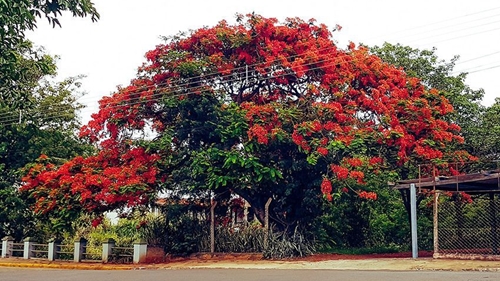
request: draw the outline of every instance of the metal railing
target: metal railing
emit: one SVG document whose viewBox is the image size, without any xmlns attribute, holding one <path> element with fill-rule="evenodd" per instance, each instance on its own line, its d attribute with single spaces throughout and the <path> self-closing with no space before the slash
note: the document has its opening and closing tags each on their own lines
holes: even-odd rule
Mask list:
<svg viewBox="0 0 500 281">
<path fill-rule="evenodd" d="M 73 260 L 74 258 L 74 245 L 72 244 L 61 244 L 56 246 L 56 259 L 61 260 Z"/>
<path fill-rule="evenodd" d="M 32 246 L 34 248 L 31 249 L 30 258 L 47 259 L 48 259 L 48 244 L 37 244 L 36 243 L 32 244 Z"/>
<path fill-rule="evenodd" d="M 447 200 L 439 203 L 438 212 L 438 228 L 437 251 L 440 255 L 457 256 L 462 256 L 467 257 L 479 255 L 500 258 L 500 219 L 498 216 L 500 213 L 500 198 L 498 194 L 490 194 L 469 198 L 468 195 L 465 199 L 458 196 L 453 200 Z"/>
<path fill-rule="evenodd" d="M 24 243 L 12 243 L 12 249 L 11 247 L 12 257 L 23 257 L 24 249 Z"/>
<path fill-rule="evenodd" d="M 116 246 L 112 247 L 112 252 L 110 257 L 110 261 L 121 263 L 131 263 L 134 255 L 134 249 L 132 246 L 128 247 L 119 247 Z"/>
<path fill-rule="evenodd" d="M 88 245 L 86 245 L 82 247 L 84 250 L 82 254 L 82 260 L 87 261 L 100 261 L 102 258 L 102 246 Z"/>
</svg>

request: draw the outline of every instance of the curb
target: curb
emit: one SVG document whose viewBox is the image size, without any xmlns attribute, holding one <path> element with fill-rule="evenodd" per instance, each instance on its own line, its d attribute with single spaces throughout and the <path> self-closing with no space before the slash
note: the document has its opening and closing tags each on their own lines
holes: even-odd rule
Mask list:
<svg viewBox="0 0 500 281">
<path fill-rule="evenodd" d="M 60 263 L 56 262 L 50 263 L 26 262 L 22 261 L 18 262 L 14 261 L 8 262 L 4 262 L 0 261 L 0 267 L 26 268 L 39 268 L 54 269 L 91 270 L 128 270 L 143 269 L 146 267 L 142 266 L 120 265 L 104 264 L 100 264 L 94 263 L 90 264 L 86 264 L 78 263 L 80 264 Z"/>
<path fill-rule="evenodd" d="M 41 260 L 0 259 L 0 267 L 25 268 L 63 269 L 72 270 L 171 270 L 194 269 L 258 269 L 262 270 L 271 269 L 278 269 L 285 270 L 289 269 L 312 270 L 350 270 L 373 271 L 381 270 L 388 271 L 469 271 L 500 272 L 500 262 L 486 261 L 443 260 L 427 259 L 379 259 L 357 260 L 326 260 L 313 262 L 297 261 L 250 261 L 226 260 L 222 261 L 200 260 L 188 260 L 165 263 L 149 264 L 115 264 L 93 263 L 77 263 L 61 261 L 52 262 Z"/>
</svg>

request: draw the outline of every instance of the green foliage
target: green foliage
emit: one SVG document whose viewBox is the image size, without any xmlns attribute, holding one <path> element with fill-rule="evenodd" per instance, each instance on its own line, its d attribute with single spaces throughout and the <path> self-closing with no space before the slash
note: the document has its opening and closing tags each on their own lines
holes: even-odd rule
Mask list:
<svg viewBox="0 0 500 281">
<path fill-rule="evenodd" d="M 0 237 L 11 236 L 17 241 L 19 241 L 28 236 L 32 236 L 36 233 L 35 228 L 35 223 L 31 219 L 30 213 L 26 204 L 20 197 L 15 187 L 5 182 L 0 182 Z M 0 166 L 0 174 L 4 173 Z"/>
<path fill-rule="evenodd" d="M 163 220 L 156 229 L 155 235 L 158 245 L 162 245 L 166 253 L 175 256 L 185 256 L 200 251 L 202 237 L 208 235 L 208 221 L 203 219 L 203 210 L 198 208 L 200 206 L 183 204 L 170 204 L 162 208 L 162 216 Z M 152 226 L 147 225 L 146 229 Z"/>
<path fill-rule="evenodd" d="M 475 126 L 470 129 L 470 133 L 466 141 L 467 148 L 472 154 L 477 156 L 484 161 L 495 161 L 500 159 L 500 98 L 496 98 L 495 103 L 484 110 L 484 113 L 475 119 Z M 490 169 L 498 169 L 497 164 L 492 167 L 487 167 Z"/>
<path fill-rule="evenodd" d="M 97 21 L 99 15 L 95 9 L 94 4 L 89 0 L 61 0 L 57 1 L 9 0 L 2 0 L 0 3 L 0 22 L 2 26 L 0 29 L 0 101 L 3 101 L 13 108 L 18 108 L 29 105 L 30 87 L 27 87 L 26 81 L 38 81 L 32 76 L 52 74 L 54 71 L 54 65 L 52 59 L 48 56 L 40 55 L 38 51 L 33 50 L 31 43 L 25 39 L 25 31 L 36 29 L 36 20 L 40 17 L 44 17 L 54 26 L 56 25 L 61 26 L 59 19 L 63 11 L 69 11 L 76 17 L 83 17 L 90 16 L 93 21 Z M 6 106 L 0 102 L 0 107 Z"/>
<path fill-rule="evenodd" d="M 83 106 L 77 104 L 75 94 L 79 86 L 78 77 L 55 83 L 44 79 L 56 73 L 55 58 L 46 54 L 42 48 L 35 48 L 32 43 L 25 38 L 25 31 L 36 29 L 36 18 L 45 17 L 51 24 L 60 26 L 59 17 L 63 11 L 69 11 L 75 16 L 82 17 L 91 16 L 94 21 L 100 17 L 90 0 L 37 1 L 29 0 L 1 0 L 0 6 L 0 87 L 0 236 L 11 235 L 20 240 L 24 237 L 44 233 L 45 225 L 41 224 L 37 225 L 31 213 L 27 208 L 25 200 L 19 197 L 17 190 L 20 180 L 20 169 L 43 154 L 47 154 L 62 160 L 79 154 L 83 154 L 90 149 L 75 138 L 74 131 L 80 126 L 75 112 Z"/>
<path fill-rule="evenodd" d="M 6 218 L 0 226 L 0 235 L 12 235 L 18 239 L 34 235 L 33 228 L 29 226 L 35 219 L 27 209 L 28 198 L 20 198 L 17 189 L 20 183 L 23 169 L 28 164 L 33 162 L 42 154 L 50 156 L 52 162 L 59 164 L 66 160 L 77 155 L 84 155 L 92 151 L 92 147 L 76 137 L 75 131 L 80 125 L 76 112 L 83 106 L 75 101 L 78 97 L 79 77 L 65 79 L 61 82 L 50 82 L 44 79 L 33 81 L 35 85 L 31 98 L 35 105 L 22 111 L 21 123 L 19 123 L 19 112 L 7 107 L 0 106 L 0 143 L 0 182 L 1 195 L 0 200 L 6 205 L 17 209 L 5 209 L 6 215 L 0 215 Z M 65 222 L 61 224 L 55 221 L 53 225 L 58 229 L 72 219 L 62 218 Z"/>
<path fill-rule="evenodd" d="M 394 253 L 401 252 L 401 248 L 399 246 L 395 245 L 390 245 L 388 246 L 377 247 L 365 248 L 343 248 L 329 249 L 319 252 L 330 253 L 340 254 L 347 255 L 358 255 L 375 254 L 390 253 Z"/>
<path fill-rule="evenodd" d="M 411 241 L 410 222 L 404 205 L 398 191 L 384 187 L 375 188 L 378 196 L 376 201 L 368 201 L 361 199 L 357 196 L 349 193 L 335 199 L 332 204 L 324 204 L 324 214 L 315 221 L 314 234 L 319 252 L 329 252 L 348 249 L 378 249 L 377 252 L 381 252 L 385 249 L 390 252 L 395 251 L 406 251 L 410 249 Z M 417 215 L 418 221 L 419 245 L 420 249 L 432 249 L 432 208 L 427 202 L 431 199 L 426 199 L 420 204 Z"/>
</svg>

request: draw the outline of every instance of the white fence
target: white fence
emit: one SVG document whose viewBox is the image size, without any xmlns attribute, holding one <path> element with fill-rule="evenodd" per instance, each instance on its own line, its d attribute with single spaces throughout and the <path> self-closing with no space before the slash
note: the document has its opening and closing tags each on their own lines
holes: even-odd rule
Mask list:
<svg viewBox="0 0 500 281">
<path fill-rule="evenodd" d="M 80 262 L 87 260 L 101 261 L 106 263 L 112 261 L 140 263 L 145 262 L 147 251 L 147 243 L 144 241 L 137 241 L 130 247 L 116 247 L 114 239 L 108 239 L 102 243 L 101 259 L 90 258 L 91 254 L 95 257 L 96 253 L 90 253 L 87 241 L 83 238 L 77 240 L 72 244 L 63 245 L 58 240 L 52 240 L 45 244 L 40 244 L 28 237 L 21 243 L 16 243 L 12 237 L 6 237 L 2 239 L 1 258 L 17 257 L 25 259 L 30 259 L 34 258 L 41 259 L 46 259 L 50 261 L 59 260 L 72 260 L 75 262 Z"/>
</svg>

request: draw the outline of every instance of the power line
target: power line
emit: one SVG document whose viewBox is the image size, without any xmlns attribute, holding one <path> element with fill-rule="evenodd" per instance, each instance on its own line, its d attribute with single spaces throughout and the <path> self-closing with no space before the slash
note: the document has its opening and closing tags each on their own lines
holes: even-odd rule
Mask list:
<svg viewBox="0 0 500 281">
<path fill-rule="evenodd" d="M 189 82 L 183 83 L 176 85 L 165 86 L 168 82 L 148 86 L 140 87 L 135 91 L 130 94 L 135 95 L 139 95 L 148 91 L 155 91 L 170 90 L 182 88 L 181 91 L 189 91 L 186 93 L 171 95 L 167 97 L 174 97 L 183 95 L 194 94 L 191 90 L 199 89 L 199 87 L 183 87 L 191 85 Z M 204 75 L 200 75 L 187 80 L 191 80 L 205 78 L 213 76 L 215 80 L 222 80 L 228 77 L 234 77 L 231 79 L 223 81 L 227 83 L 231 82 L 242 81 L 243 78 L 238 76 L 246 75 L 246 70 L 217 77 L 218 72 L 214 72 Z M 166 96 L 164 92 L 160 92 L 150 96 L 148 101 L 141 101 L 139 97 L 127 99 L 132 103 L 127 103 L 127 100 L 121 100 L 126 103 L 124 104 L 109 105 L 108 107 L 120 108 L 118 107 L 129 106 L 149 102 L 153 102 L 153 98 Z M 17 120 L 17 113 L 5 113 L 0 115 L 0 123 L 6 124 L 9 122 L 13 122 Z M 356 60 L 348 60 L 344 61 L 340 61 L 329 64 L 308 69 L 308 71 L 312 71 L 337 64 L 349 63 L 356 62 Z M 329 62 L 338 58 L 336 57 L 328 59 L 324 59 L 306 64 L 302 66 L 307 66 Z M 271 75 L 267 77 L 259 78 L 262 80 L 268 80 L 289 75 L 287 72 L 280 75 Z M 497 67 L 491 67 L 469 72 L 473 73 L 490 69 Z M 255 63 L 253 66 L 265 65 L 267 63 Z M 61 108 L 67 108 L 67 105 L 61 105 Z M 247 67 L 238 67 L 237 69 L 242 69 Z M 57 107 L 53 107 L 53 111 L 57 109 Z M 466 69 L 461 71 L 464 72 L 468 70 Z M 278 62 L 282 60 L 274 60 Z M 471 69 L 477 68 L 476 66 Z M 61 115 L 63 118 L 65 115 Z M 133 102 L 134 100 L 138 101 Z"/>
<path fill-rule="evenodd" d="M 465 72 L 470 73 L 470 71 L 480 68 L 485 68 L 485 67 L 493 64 L 497 64 L 500 63 L 500 61 L 492 61 L 490 62 L 485 64 L 481 64 L 469 67 L 464 69 L 460 69 L 453 72 L 454 73 L 461 73 Z"/>
<path fill-rule="evenodd" d="M 155 85 L 149 86 L 152 88 L 147 89 L 143 88 L 130 94 L 134 95 L 139 95 L 148 91 L 159 91 L 176 89 L 180 87 L 186 86 L 190 86 L 192 84 L 186 83 L 178 85 L 165 87 L 155 87 Z M 135 101 L 130 103 L 111 105 L 106 108 L 119 108 L 124 106 L 128 106 L 150 102 L 154 100 L 144 101 L 140 101 L 140 97 L 136 98 L 130 98 L 127 100 L 121 100 L 126 102 L 129 101 Z M 200 89 L 199 85 L 194 87 L 190 87 L 182 88 L 183 91 L 189 91 L 184 93 L 174 94 L 166 97 L 177 97 L 196 93 L 190 91 Z M 335 62 L 331 64 L 309 68 L 308 71 L 312 71 L 320 69 L 324 67 L 332 66 L 337 64 L 348 63 L 353 62 L 352 61 Z M 273 79 L 290 75 L 290 73 L 284 73 L 279 75 L 271 75 L 267 77 L 259 78 L 259 81 L 264 81 Z M 326 63 L 337 59 L 336 57 L 329 59 L 323 60 L 302 65 L 303 66 L 308 66 L 322 63 Z M 165 97 L 165 92 L 160 92 L 150 96 L 150 98 L 154 98 Z M 242 81 L 242 78 L 238 77 L 232 79 L 223 81 L 224 83 Z M 6 122 L 11 121 L 14 119 L 8 120 L 5 115 L 0 114 L 0 122 Z M 222 76 L 224 77 L 237 76 L 243 74 L 240 72 L 239 74 Z M 157 85 L 165 85 L 168 83 L 161 83 Z M 222 80 L 218 77 L 214 77 L 218 80 Z M 62 106 L 67 107 L 66 104 Z"/>
<path fill-rule="evenodd" d="M 130 98 L 132 99 L 128 99 L 129 103 L 113 105 L 106 107 L 109 108 L 119 108 L 125 106 L 131 106 L 139 104 L 145 104 L 149 102 L 154 102 L 154 100 L 144 101 L 139 101 L 131 102 L 136 99 Z M 13 113 L 11 117 L 4 115 L 3 118 L 0 118 L 0 124 L 7 125 L 11 122 L 10 125 L 17 124 L 17 113 Z M 42 120 L 50 120 L 55 119 L 59 117 L 64 117 L 69 115 L 67 114 L 52 114 L 55 112 L 48 112 Z M 167 98 L 170 98 L 184 96 L 192 94 L 195 94 L 195 92 L 183 92 L 185 93 L 180 93 L 167 96 Z M 280 75 L 273 75 L 260 80 L 268 80 L 288 75 L 290 75 L 285 73 Z M 482 69 L 470 72 L 468 73 L 473 73 L 483 71 L 488 69 L 500 67 L 500 64 L 492 67 Z M 164 93 L 153 94 L 152 96 L 164 97 Z M 188 87 L 187 90 L 199 89 L 197 87 Z M 156 88 L 155 90 L 169 89 L 167 88 Z M 321 67 L 317 67 L 310 70 L 322 69 Z M 333 63 L 325 66 L 331 66 L 337 63 Z M 240 78 L 231 81 L 240 81 Z M 139 94 L 143 92 L 137 92 L 134 94 Z M 324 63 L 328 60 L 323 60 Z M 351 60 L 347 62 L 352 62 Z M 126 102 L 128 100 L 123 100 Z"/>
<path fill-rule="evenodd" d="M 494 65 L 496 66 L 489 67 L 474 71 L 468 72 L 469 74 L 474 73 L 480 72 L 486 70 L 492 69 L 500 67 L 500 65 Z"/>
<path fill-rule="evenodd" d="M 482 56 L 475 57 L 471 59 L 466 60 L 457 62 L 456 65 L 462 64 L 465 63 L 476 60 L 482 58 L 490 56 L 497 54 L 499 54 L 500 52 L 500 51 L 498 51 L 484 55 L 480 55 Z"/>
<path fill-rule="evenodd" d="M 500 22 L 500 19 L 499 21 L 489 22 L 484 24 L 473 26 L 468 27 L 466 28 L 462 28 L 458 30 L 450 31 L 443 33 L 436 34 L 429 36 L 412 40 L 407 43 L 409 44 L 413 43 L 430 38 L 441 37 L 446 36 L 453 33 L 461 32 L 467 30 L 473 29 L 493 24 Z M 450 38 L 453 39 L 461 38 L 460 36 L 458 37 Z M 437 41 L 437 43 L 442 42 L 444 41 Z M 494 29 L 491 30 L 497 30 L 498 28 Z M 477 34 L 481 34 L 481 31 L 480 33 Z"/>
<path fill-rule="evenodd" d="M 449 21 L 483 13 L 495 10 L 500 9 L 500 6 L 495 8 L 489 9 L 450 19 L 445 20 L 405 30 L 406 31 L 418 28 L 435 25 L 435 24 Z M 192 79 L 208 79 L 210 75 L 220 75 L 216 72 L 210 73 L 191 78 Z M 242 75 L 242 71 L 229 74 L 225 76 L 220 76 L 221 80 L 227 77 L 232 77 Z M 327 51 L 331 49 L 337 49 L 338 47 L 334 45 L 330 47 L 324 48 L 315 51 L 318 52 Z M 153 86 L 155 87 L 148 90 L 154 91 L 161 90 L 163 85 L 161 83 Z M 0 121 L 8 121 L 7 114 L 0 114 Z M 177 85 L 174 87 L 181 87 L 190 85 L 189 78 L 187 83 Z M 471 72 L 469 73 L 473 73 L 490 69 L 497 67 L 490 67 Z M 448 39 L 449 40 L 471 36 L 476 34 L 470 34 L 464 36 Z M 304 54 L 297 54 L 292 56 L 288 56 L 290 58 L 298 57 Z M 241 70 L 247 66 L 242 66 L 232 69 Z M 255 66 L 261 65 L 264 63 L 256 63 L 249 66 Z M 467 61 L 469 61 L 483 57 L 488 56 L 486 55 L 471 59 Z M 236 78 L 231 81 L 239 81 L 241 78 Z M 278 58 L 270 63 L 272 63 L 280 61 Z M 182 90 L 190 90 L 188 87 Z M 489 18 L 496 16 L 497 15 L 486 17 Z M 164 90 L 168 90 L 168 87 L 165 87 Z M 163 96 L 163 93 L 160 93 L 159 96 Z M 478 21 L 477 20 L 473 20 L 468 22 Z M 143 89 L 147 89 L 146 85 Z M 79 102 L 83 99 L 78 99 Z M 227 82 L 232 80 L 226 80 Z M 138 92 L 134 94 L 142 93 Z M 134 99 L 130 99 L 131 101 Z"/>
<path fill-rule="evenodd" d="M 420 44 L 423 46 L 427 46 L 435 44 L 454 40 L 464 38 L 486 33 L 494 31 L 500 30 L 500 27 L 497 28 L 486 30 L 479 32 L 454 37 L 428 43 Z M 418 41 L 414 41 L 412 42 L 416 42 Z"/>
<path fill-rule="evenodd" d="M 373 39 L 382 37 L 386 37 L 403 33 L 407 33 L 406 34 L 410 31 L 427 27 L 439 25 L 439 24 L 456 20 L 466 18 L 472 16 L 481 14 L 486 13 L 500 9 L 500 7 L 494 7 L 492 8 L 483 10 L 476 12 L 447 19 L 422 25 L 404 29 L 386 34 L 386 35 L 369 38 L 369 39 Z"/>
<path fill-rule="evenodd" d="M 470 16 L 477 15 L 481 14 L 500 9 L 500 7 L 495 7 L 493 8 L 484 10 L 464 15 L 452 18 L 445 20 L 432 23 L 412 28 L 403 30 L 401 31 L 407 31 L 424 27 L 431 26 L 441 23 L 455 20 L 465 18 Z M 334 48 L 338 48 L 338 46 L 333 46 L 317 50 L 318 52 L 327 51 Z M 248 66 L 242 66 L 234 68 L 234 70 L 243 70 L 243 69 Z M 291 58 L 298 57 L 302 54 L 298 54 L 296 55 L 288 56 Z M 496 14 L 494 15 L 489 17 L 481 18 L 481 20 L 496 16 L 500 14 Z M 259 65 L 261 63 L 257 63 L 255 64 L 247 65 L 250 67 Z M 279 59 L 277 59 L 271 62 L 272 63 L 279 61 Z M 194 77 L 191 79 L 196 79 L 199 77 Z M 473 21 L 468 21 L 470 22 L 477 21 L 475 20 L 471 20 Z M 85 100 L 85 98 L 83 98 L 79 100 Z M 218 73 L 211 73 L 214 74 L 218 75 Z M 429 45 L 434 43 L 430 42 Z M 210 73 L 208 74 L 204 74 L 207 75 L 211 75 Z M 234 74 L 229 74 L 232 75 Z"/>
<path fill-rule="evenodd" d="M 469 21 L 461 22 L 446 26 L 432 29 L 433 32 L 449 28 L 455 28 L 458 26 L 465 25 L 473 22 L 482 21 L 486 19 L 499 17 L 500 15 L 500 14 L 496 14 L 488 17 L 483 17 Z M 407 37 L 412 37 L 425 34 L 428 34 L 428 31 L 424 31 L 422 32 L 409 34 L 408 36 L 404 36 Z M 491 22 L 491 21 L 487 23 L 485 25 L 498 22 L 498 21 Z M 485 24 L 480 24 L 482 25 L 477 25 L 473 27 L 483 26 Z"/>
</svg>

